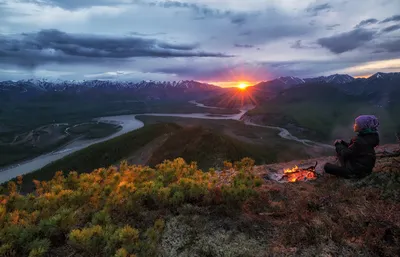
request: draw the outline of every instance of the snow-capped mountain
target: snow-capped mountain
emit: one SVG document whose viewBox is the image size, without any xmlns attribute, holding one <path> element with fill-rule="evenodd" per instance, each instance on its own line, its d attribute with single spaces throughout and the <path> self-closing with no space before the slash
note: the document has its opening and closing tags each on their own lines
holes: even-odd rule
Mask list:
<svg viewBox="0 0 400 257">
<path fill-rule="evenodd" d="M 278 81 L 279 81 L 285 84 L 286 85 L 294 85 L 306 83 L 304 82 L 306 81 L 300 78 L 291 76 L 286 76 L 288 77 L 280 77 L 275 80 Z"/>
<path fill-rule="evenodd" d="M 0 82 L 0 99 L 27 98 L 51 93 L 61 95 L 68 97 L 77 96 L 90 98 L 97 97 L 115 97 L 132 96 L 141 99 L 172 100 L 193 98 L 189 100 L 199 99 L 230 91 L 210 84 L 193 81 L 165 81 L 161 82 L 153 81 L 132 82 L 126 81 L 102 80 L 64 81 L 59 80 L 53 81 L 42 79 L 29 79 L 31 80 L 11 81 L 6 81 Z M 270 81 L 262 82 L 248 89 L 250 92 L 254 90 L 261 94 L 265 94 L 266 98 L 272 97 L 283 90 L 287 90 L 291 88 L 312 83 L 325 84 L 333 86 L 349 94 L 355 94 L 360 95 L 368 92 L 370 94 L 383 91 L 387 92 L 392 91 L 387 88 L 393 88 L 393 83 L 396 84 L 400 78 L 400 73 L 385 73 L 379 72 L 366 79 L 356 79 L 349 75 L 345 74 L 338 74 L 304 79 L 292 76 L 280 77 Z"/>
<path fill-rule="evenodd" d="M 31 80 L 9 81 L 0 82 L 0 90 L 11 90 L 20 89 L 23 91 L 29 90 L 50 91 L 60 91 L 75 90 L 78 92 L 90 89 L 111 89 L 115 90 L 134 89 L 138 90 L 145 89 L 167 89 L 165 88 L 174 89 L 197 90 L 216 90 L 221 88 L 216 86 L 204 83 L 193 81 L 175 81 L 171 82 L 167 81 L 143 81 L 138 83 L 118 81 L 96 80 L 74 81 L 56 81 L 54 82 L 46 80 L 39 80 L 29 79 Z"/>
<path fill-rule="evenodd" d="M 276 79 L 260 83 L 255 86 L 263 90 L 273 91 L 280 90 L 288 89 L 292 87 L 308 83 L 326 83 L 338 85 L 346 84 L 355 81 L 355 78 L 349 75 L 345 74 L 336 74 L 328 76 L 323 76 L 312 78 L 307 78 L 303 79 L 298 77 L 288 76 L 284 77 L 280 77 Z"/>
<path fill-rule="evenodd" d="M 129 88 L 133 89 L 154 88 L 171 88 L 192 89 L 196 89 L 211 90 L 218 89 L 218 87 L 210 84 L 193 81 L 175 81 L 169 82 L 144 81 L 137 83 L 133 82 L 115 81 L 104 80 L 64 81 L 53 81 L 45 80 L 29 79 L 31 80 L 10 81 L 6 81 L 0 82 L 0 89 L 15 87 L 22 87 L 36 89 L 44 91 L 61 91 L 65 90 L 69 88 L 80 88 L 81 90 L 86 88 L 105 88 L 124 89 Z"/>
<path fill-rule="evenodd" d="M 220 87 L 209 84 L 192 81 L 157 82 L 153 81 L 144 81 L 137 83 L 131 82 L 100 80 L 76 81 L 59 81 L 37 80 L 32 80 L 10 81 L 6 81 L 0 82 L 0 99 L 6 99 L 34 97 L 39 95 L 62 94 L 66 97 L 89 97 L 87 98 L 113 96 L 117 97 L 126 96 L 136 97 L 142 99 L 155 99 L 159 100 L 178 99 L 183 99 L 188 98 L 191 100 L 203 97 L 207 97 L 211 94 L 222 90 Z M 193 99 L 189 98 L 194 97 Z"/>
<path fill-rule="evenodd" d="M 392 73 L 386 73 L 378 72 L 368 78 L 368 80 L 381 80 L 385 79 L 389 80 L 398 79 L 400 78 L 400 73 L 396 72 Z"/>
<path fill-rule="evenodd" d="M 311 78 L 303 79 L 307 82 L 316 82 L 323 83 L 340 84 L 344 84 L 352 82 L 356 79 L 355 78 L 349 75 L 345 74 L 333 74 L 335 75 L 317 77 L 315 78 Z"/>
</svg>

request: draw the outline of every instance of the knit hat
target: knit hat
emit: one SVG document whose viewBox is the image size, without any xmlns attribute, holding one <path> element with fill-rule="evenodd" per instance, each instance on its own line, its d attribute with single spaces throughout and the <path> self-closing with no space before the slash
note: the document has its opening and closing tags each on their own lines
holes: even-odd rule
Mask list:
<svg viewBox="0 0 400 257">
<path fill-rule="evenodd" d="M 378 119 L 373 115 L 360 115 L 362 116 L 358 116 L 355 120 L 355 123 L 357 127 L 360 132 L 363 131 L 377 132 L 378 130 L 379 124 L 380 126 Z"/>
</svg>

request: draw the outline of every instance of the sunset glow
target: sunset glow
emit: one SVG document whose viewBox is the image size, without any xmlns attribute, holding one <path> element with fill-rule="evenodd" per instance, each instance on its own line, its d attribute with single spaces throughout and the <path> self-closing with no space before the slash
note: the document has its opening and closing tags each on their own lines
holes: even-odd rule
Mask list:
<svg viewBox="0 0 400 257">
<path fill-rule="evenodd" d="M 238 84 L 237 87 L 242 90 L 245 90 L 249 85 L 249 84 L 245 82 L 242 82 Z"/>
</svg>

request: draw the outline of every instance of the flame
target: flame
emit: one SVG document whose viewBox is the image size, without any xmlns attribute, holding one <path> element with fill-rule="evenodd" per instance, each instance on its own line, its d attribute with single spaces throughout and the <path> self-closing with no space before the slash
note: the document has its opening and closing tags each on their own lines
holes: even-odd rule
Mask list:
<svg viewBox="0 0 400 257">
<path fill-rule="evenodd" d="M 316 179 L 316 175 L 313 171 L 307 170 L 302 169 L 297 166 L 294 167 L 290 169 L 286 169 L 285 168 L 284 173 L 287 177 L 287 181 L 290 182 L 294 182 L 308 180 Z"/>
</svg>

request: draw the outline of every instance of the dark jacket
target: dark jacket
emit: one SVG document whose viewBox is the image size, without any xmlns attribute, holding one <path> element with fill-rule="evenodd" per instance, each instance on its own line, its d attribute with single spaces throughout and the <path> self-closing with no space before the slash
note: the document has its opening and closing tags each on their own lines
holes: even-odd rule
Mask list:
<svg viewBox="0 0 400 257">
<path fill-rule="evenodd" d="M 355 137 L 350 140 L 352 141 L 348 144 L 344 142 L 340 144 L 336 144 L 336 150 L 339 156 L 343 158 L 346 167 L 356 174 L 361 176 L 370 174 L 375 166 L 376 159 L 375 148 L 379 143 L 379 133 L 373 132 L 371 133 L 360 133 Z"/>
</svg>

